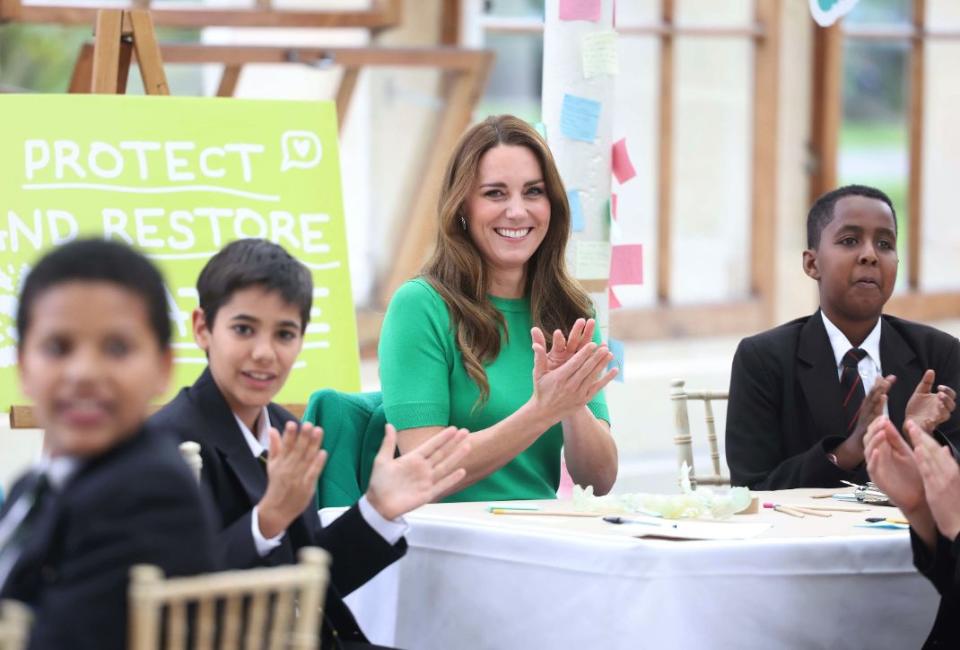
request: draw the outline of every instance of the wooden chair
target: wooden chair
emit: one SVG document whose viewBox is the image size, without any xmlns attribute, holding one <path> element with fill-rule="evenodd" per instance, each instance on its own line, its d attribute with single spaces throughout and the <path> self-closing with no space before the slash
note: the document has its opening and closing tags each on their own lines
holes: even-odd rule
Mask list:
<svg viewBox="0 0 960 650">
<path fill-rule="evenodd" d="M 34 413 L 32 405 L 11 405 L 9 412 L 9 423 L 11 429 L 33 429 L 40 428 L 39 423 Z M 299 419 L 303 419 L 302 418 L 307 405 L 303 403 L 294 403 L 290 404 L 280 404 L 283 408 L 289 411 Z M 149 414 L 152 414 L 164 406 L 164 404 L 153 404 L 149 406 Z"/>
<path fill-rule="evenodd" d="M 201 475 L 203 463 L 202 458 L 200 453 L 201 449 L 199 443 L 192 441 L 186 441 L 179 444 L 179 450 L 182 457 L 190 469 L 198 482 L 201 480 Z"/>
<path fill-rule="evenodd" d="M 11 600 L 2 600 L 0 604 L 0 650 L 22 650 L 27 647 L 33 616 L 29 608 L 25 605 L 19 602 Z"/>
<path fill-rule="evenodd" d="M 303 548 L 299 553 L 300 563 L 296 565 L 216 573 L 197 576 L 166 579 L 158 567 L 141 564 L 132 568 L 128 599 L 130 613 L 128 650 L 150 650 L 194 648 L 198 650 L 212 650 L 218 638 L 218 649 L 316 650 L 319 646 L 321 612 L 329 576 L 329 554 L 318 548 Z"/>
<path fill-rule="evenodd" d="M 691 484 L 694 488 L 698 485 L 730 485 L 730 479 L 722 475 L 712 403 L 715 400 L 728 400 L 728 391 L 685 391 L 685 380 L 675 378 L 671 383 L 670 397 L 673 402 L 674 407 L 676 434 L 674 440 L 678 453 L 678 468 L 686 461 L 690 469 Z M 693 452 L 687 405 L 689 400 L 704 401 L 706 429 L 713 469 L 713 475 L 697 476 L 694 469 Z"/>
</svg>

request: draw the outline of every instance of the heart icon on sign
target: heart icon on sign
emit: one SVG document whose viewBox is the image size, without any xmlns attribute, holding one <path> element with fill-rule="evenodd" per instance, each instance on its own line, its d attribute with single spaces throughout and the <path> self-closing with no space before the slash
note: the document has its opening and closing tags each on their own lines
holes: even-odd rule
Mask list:
<svg viewBox="0 0 960 650">
<path fill-rule="evenodd" d="M 308 140 L 302 139 L 298 139 L 293 141 L 293 147 L 297 154 L 301 158 L 306 158 L 306 157 L 310 150 L 311 142 Z"/>
<path fill-rule="evenodd" d="M 281 147 L 283 157 L 281 167 L 282 173 L 294 168 L 307 169 L 317 166 L 322 158 L 322 145 L 320 139 L 316 133 L 309 131 L 288 131 L 282 134 Z"/>
</svg>

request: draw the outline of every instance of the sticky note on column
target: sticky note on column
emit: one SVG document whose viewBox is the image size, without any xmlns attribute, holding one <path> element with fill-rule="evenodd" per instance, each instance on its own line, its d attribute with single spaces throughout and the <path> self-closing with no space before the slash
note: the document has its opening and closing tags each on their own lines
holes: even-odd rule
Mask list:
<svg viewBox="0 0 960 650">
<path fill-rule="evenodd" d="M 581 198 L 579 190 L 568 190 L 567 194 L 571 217 L 572 228 L 574 232 L 582 232 L 585 228 L 585 222 Z"/>
<path fill-rule="evenodd" d="M 621 241 L 623 237 L 622 231 L 618 222 L 615 218 L 616 195 L 614 194 L 607 203 L 605 213 L 608 217 L 606 222 L 609 228 L 609 238 L 612 244 Z"/>
<path fill-rule="evenodd" d="M 634 285 L 643 283 L 643 265 L 642 244 L 613 245 L 611 252 L 610 271 L 610 285 Z"/>
<path fill-rule="evenodd" d="M 596 139 L 601 109 L 601 103 L 591 99 L 574 95 L 564 94 L 560 120 L 561 132 L 568 138 L 592 143 Z"/>
<path fill-rule="evenodd" d="M 631 161 L 627 150 L 625 137 L 613 144 L 612 157 L 612 164 L 613 172 L 619 183 L 623 184 L 637 175 Z"/>
<path fill-rule="evenodd" d="M 619 73 L 617 46 L 617 33 L 613 31 L 601 31 L 585 34 L 581 39 L 581 50 L 582 68 L 584 77 L 589 79 L 603 75 L 613 76 Z"/>
<path fill-rule="evenodd" d="M 559 0 L 559 19 L 565 21 L 581 20 L 597 22 L 601 16 L 601 0 Z"/>
<path fill-rule="evenodd" d="M 610 214 L 611 220 L 616 220 L 618 216 L 618 197 L 616 193 L 611 194 L 610 209 Z"/>
<path fill-rule="evenodd" d="M 624 371 L 625 351 L 623 342 L 609 337 L 607 344 L 608 348 L 614 357 L 608 366 L 608 370 L 614 368 L 618 368 L 618 373 L 614 380 L 618 382 L 624 382 Z"/>
<path fill-rule="evenodd" d="M 576 242 L 576 255 L 575 278 L 582 280 L 605 280 L 609 277 L 611 248 L 608 242 L 581 240 Z"/>
<path fill-rule="evenodd" d="M 622 307 L 622 305 L 619 300 L 612 286 L 608 286 L 608 301 L 609 309 L 618 309 Z"/>
<path fill-rule="evenodd" d="M 537 132 L 543 139 L 545 141 L 547 140 L 547 136 L 546 125 L 542 122 L 536 122 L 532 124 L 534 128 Z"/>
</svg>

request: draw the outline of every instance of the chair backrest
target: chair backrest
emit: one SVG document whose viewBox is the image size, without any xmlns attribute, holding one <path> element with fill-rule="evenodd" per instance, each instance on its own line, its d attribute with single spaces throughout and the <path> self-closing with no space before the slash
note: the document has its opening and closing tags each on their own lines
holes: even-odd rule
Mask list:
<svg viewBox="0 0 960 650">
<path fill-rule="evenodd" d="M 318 508 L 344 506 L 349 506 L 357 502 L 367 489 L 374 459 L 382 443 L 386 423 L 381 392 L 347 393 L 325 388 L 311 395 L 303 420 L 321 426 L 324 430 L 323 448 L 329 452 L 328 461 L 318 481 Z"/>
<path fill-rule="evenodd" d="M 318 548 L 302 548 L 299 555 L 300 564 L 166 579 L 159 568 L 149 565 L 139 565 L 132 568 L 128 598 L 130 611 L 128 650 L 178 650 L 188 648 L 199 650 L 229 649 L 316 650 L 319 646 L 321 612 L 329 577 L 329 554 Z"/>
<path fill-rule="evenodd" d="M 33 410 L 33 407 L 29 405 L 11 405 L 9 413 L 10 429 L 32 429 L 41 428 Z M 301 403 L 296 403 L 292 404 L 281 404 L 283 408 L 289 411 L 298 418 L 302 418 L 307 405 Z M 151 404 L 149 407 L 149 416 L 164 406 L 163 404 Z"/>
<path fill-rule="evenodd" d="M 728 392 L 712 390 L 698 391 L 686 391 L 684 379 L 673 379 L 671 383 L 670 397 L 674 407 L 676 435 L 674 439 L 678 454 L 678 468 L 685 462 L 690 469 L 691 485 L 729 485 L 730 479 L 722 475 L 713 410 L 712 401 L 728 399 Z M 693 455 L 692 438 L 688 414 L 688 403 L 691 399 L 704 402 L 705 419 L 713 471 L 712 475 L 696 475 Z"/>
<path fill-rule="evenodd" d="M 0 604 L 0 650 L 22 650 L 26 648 L 28 641 L 33 618 L 32 613 L 27 606 L 19 602 L 11 600 L 2 600 Z"/>
<path fill-rule="evenodd" d="M 201 479 L 201 475 L 203 463 L 201 455 L 201 448 L 199 443 L 192 441 L 186 441 L 179 444 L 179 452 L 186 463 L 193 473 L 198 483 Z"/>
</svg>

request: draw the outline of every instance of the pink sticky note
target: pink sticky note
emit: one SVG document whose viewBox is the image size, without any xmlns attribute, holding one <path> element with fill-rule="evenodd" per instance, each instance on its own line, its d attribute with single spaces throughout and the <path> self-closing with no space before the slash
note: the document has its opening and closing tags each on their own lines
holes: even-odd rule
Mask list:
<svg viewBox="0 0 960 650">
<path fill-rule="evenodd" d="M 611 215 L 612 219 L 616 220 L 618 216 L 617 210 L 618 206 L 618 196 L 614 192 L 611 196 Z"/>
<path fill-rule="evenodd" d="M 612 246 L 609 285 L 615 285 L 643 284 L 642 244 L 630 244 Z"/>
<path fill-rule="evenodd" d="M 601 0 L 560 0 L 559 5 L 559 18 L 564 21 L 583 20 L 597 22 L 601 16 Z"/>
<path fill-rule="evenodd" d="M 622 307 L 622 306 L 613 289 L 613 288 L 608 286 L 608 301 L 610 309 L 617 309 Z"/>
<path fill-rule="evenodd" d="M 619 183 L 622 184 L 636 176 L 636 172 L 632 164 L 627 150 L 625 138 L 622 138 L 613 145 L 612 156 L 612 166 L 613 172 Z"/>
</svg>

